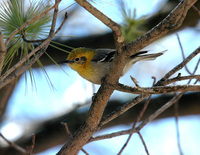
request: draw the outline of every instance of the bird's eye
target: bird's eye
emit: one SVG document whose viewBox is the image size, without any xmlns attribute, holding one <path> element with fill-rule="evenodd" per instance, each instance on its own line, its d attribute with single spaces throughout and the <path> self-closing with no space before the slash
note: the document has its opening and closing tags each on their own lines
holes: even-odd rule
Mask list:
<svg viewBox="0 0 200 155">
<path fill-rule="evenodd" d="M 80 58 L 79 59 L 78 57 L 74 59 L 77 63 L 78 62 Z"/>
</svg>

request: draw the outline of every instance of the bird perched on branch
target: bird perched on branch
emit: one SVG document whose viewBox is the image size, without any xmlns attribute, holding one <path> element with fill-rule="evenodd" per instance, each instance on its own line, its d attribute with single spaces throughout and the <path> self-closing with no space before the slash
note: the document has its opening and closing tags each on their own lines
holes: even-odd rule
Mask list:
<svg viewBox="0 0 200 155">
<path fill-rule="evenodd" d="M 66 60 L 61 62 L 62 63 L 67 63 L 73 70 L 77 71 L 80 76 L 81 76 L 85 79 L 95 84 L 101 84 L 102 78 L 104 78 L 108 73 L 110 69 L 111 64 L 117 52 L 115 49 L 92 49 L 80 47 L 75 49 L 71 51 Z M 153 60 L 162 55 L 164 53 L 163 52 L 152 54 L 147 54 L 148 51 L 140 51 L 130 56 L 122 72 L 121 76 L 122 76 L 127 73 L 132 66 L 134 64 L 138 61 Z"/>
</svg>

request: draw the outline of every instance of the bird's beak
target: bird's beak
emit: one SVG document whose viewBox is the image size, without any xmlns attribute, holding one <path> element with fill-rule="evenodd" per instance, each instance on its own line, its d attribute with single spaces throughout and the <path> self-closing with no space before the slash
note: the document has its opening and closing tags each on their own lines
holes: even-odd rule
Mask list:
<svg viewBox="0 0 200 155">
<path fill-rule="evenodd" d="M 75 61 L 71 60 L 66 60 L 58 62 L 58 64 L 69 63 L 73 63 Z"/>
</svg>

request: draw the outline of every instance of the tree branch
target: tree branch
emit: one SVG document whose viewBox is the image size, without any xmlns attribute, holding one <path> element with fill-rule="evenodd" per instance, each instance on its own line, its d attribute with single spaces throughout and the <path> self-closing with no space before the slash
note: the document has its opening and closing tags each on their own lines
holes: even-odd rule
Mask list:
<svg viewBox="0 0 200 155">
<path fill-rule="evenodd" d="M 181 69 L 193 58 L 198 54 L 200 53 L 200 45 L 195 51 L 190 54 L 187 58 L 178 65 L 168 72 L 156 85 L 162 85 L 163 81 L 164 82 L 171 76 L 176 72 Z"/>
<path fill-rule="evenodd" d="M 141 95 L 135 98 L 131 101 L 125 104 L 121 107 L 104 118 L 102 120 L 99 125 L 99 128 L 109 122 L 122 114 L 140 102 L 147 97 L 148 97 L 148 94 L 145 94 Z M 164 86 L 168 84 L 167 79 L 176 72 L 182 68 L 193 58 L 199 53 L 200 53 L 200 47 L 198 48 L 192 53 L 182 62 L 175 67 L 167 73 L 164 77 L 165 78 L 160 79 L 154 86 Z M 141 87 L 137 87 L 137 89 L 141 91 Z M 176 78 L 180 78 L 178 77 L 180 76 L 176 77 Z"/>
<path fill-rule="evenodd" d="M 126 48 L 129 54 L 130 56 L 148 45 L 159 38 L 164 35 L 171 30 L 178 28 L 182 23 L 188 11 L 197 1 L 198 0 L 184 0 L 179 3 L 176 8 L 174 8 L 166 18 L 154 27 L 144 35 L 140 37 L 134 41 L 126 45 Z"/>
<path fill-rule="evenodd" d="M 120 25 L 119 25 L 115 22 L 100 11 L 91 5 L 88 1 L 84 0 L 76 0 L 76 2 L 84 8 L 93 15 L 97 18 L 107 26 L 110 28 L 111 28 L 115 35 L 116 43 L 117 46 L 120 45 L 119 51 L 117 52 L 121 52 L 121 49 L 120 49 L 124 44 L 124 38 L 122 34 Z"/>
<path fill-rule="evenodd" d="M 95 132 L 99 129 L 99 123 L 101 119 L 106 105 L 110 97 L 114 90 L 111 84 L 116 84 L 126 63 L 126 61 L 131 54 L 135 53 L 147 45 L 151 43 L 165 34 L 170 30 L 176 28 L 181 25 L 184 18 L 190 8 L 197 0 L 185 0 L 178 5 L 163 21 L 154 28 L 139 38 L 135 41 L 125 46 L 125 48 L 121 48 L 124 43 L 121 35 L 117 35 L 116 31 L 120 31 L 120 29 L 117 25 L 116 29 L 111 26 L 113 22 L 109 20 L 109 18 L 104 15 L 102 20 L 107 22 L 109 22 L 105 24 L 108 25 L 114 30 L 115 36 L 115 41 L 118 52 L 113 62 L 108 76 L 106 76 L 105 80 L 99 89 L 96 95 L 88 113 L 88 116 L 85 122 L 72 137 L 66 143 L 61 149 L 58 153 L 58 155 L 66 155 L 68 154 L 73 155 L 77 154 L 80 149 L 85 145 L 93 134 Z M 87 9 L 92 12 L 92 14 L 99 18 L 102 13 L 84 0 L 80 1 L 76 0 L 79 4 Z M 143 99 L 149 95 L 141 95 L 140 98 Z"/>
<path fill-rule="evenodd" d="M 179 100 L 183 94 L 184 93 L 180 93 L 180 94 L 176 96 L 164 105 L 154 113 L 151 115 L 138 126 L 138 127 L 126 130 L 121 131 L 103 135 L 94 137 L 95 138 L 91 138 L 88 142 L 92 142 L 94 141 L 106 139 L 115 137 L 127 134 L 132 134 L 140 131 L 146 124 L 154 119 L 164 111 Z"/>
<path fill-rule="evenodd" d="M 1 75 L 2 69 L 5 57 L 6 53 L 6 47 L 4 43 L 3 36 L 1 29 L 1 26 L 0 29 L 0 77 Z"/>
<path fill-rule="evenodd" d="M 183 85 L 167 86 L 160 86 L 146 87 L 142 87 L 138 89 L 137 87 L 131 87 L 126 85 L 120 84 L 116 84 L 118 85 L 113 85 L 114 89 L 119 91 L 124 92 L 136 94 L 156 94 L 171 93 L 178 92 L 195 91 L 200 91 L 200 85 Z"/>
</svg>

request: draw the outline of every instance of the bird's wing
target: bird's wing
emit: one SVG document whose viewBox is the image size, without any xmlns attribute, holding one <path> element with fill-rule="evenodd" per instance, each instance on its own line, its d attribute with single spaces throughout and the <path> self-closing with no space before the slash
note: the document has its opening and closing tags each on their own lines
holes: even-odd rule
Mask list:
<svg viewBox="0 0 200 155">
<path fill-rule="evenodd" d="M 96 54 L 92 60 L 93 61 L 101 63 L 102 62 L 112 62 L 113 58 L 114 59 L 116 52 L 116 50 L 114 49 L 96 49 L 97 54 Z"/>
</svg>

